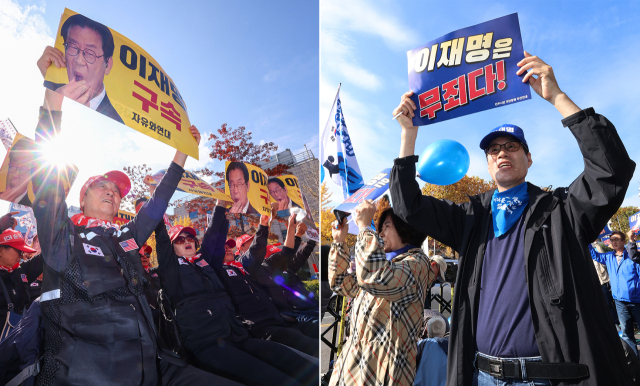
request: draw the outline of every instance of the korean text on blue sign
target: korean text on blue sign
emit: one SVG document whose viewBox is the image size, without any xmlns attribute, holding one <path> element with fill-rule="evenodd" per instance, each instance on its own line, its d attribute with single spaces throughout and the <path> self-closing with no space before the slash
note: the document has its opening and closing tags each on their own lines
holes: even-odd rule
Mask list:
<svg viewBox="0 0 640 386">
<path fill-rule="evenodd" d="M 350 213 L 362 202 L 366 199 L 371 200 L 375 200 L 384 194 L 389 188 L 389 178 L 391 169 L 387 168 L 379 173 L 363 186 L 359 189 L 340 205 L 334 209 L 334 212 L 338 211 Z"/>
<path fill-rule="evenodd" d="M 636 234 L 640 234 L 640 212 L 639 212 L 629 217 L 629 219 L 630 229 Z"/>
<path fill-rule="evenodd" d="M 422 126 L 514 103 L 531 99 L 529 83 L 522 83 L 523 76 L 516 75 L 518 62 L 524 58 L 522 42 L 517 12 L 500 18 L 455 31 L 408 52 L 409 89 L 415 93 L 411 98 L 418 108 L 412 124 Z"/>
<path fill-rule="evenodd" d="M 603 238 L 601 237 L 606 236 L 612 233 L 612 231 L 609 226 L 608 223 L 599 234 L 599 238 Z"/>
</svg>

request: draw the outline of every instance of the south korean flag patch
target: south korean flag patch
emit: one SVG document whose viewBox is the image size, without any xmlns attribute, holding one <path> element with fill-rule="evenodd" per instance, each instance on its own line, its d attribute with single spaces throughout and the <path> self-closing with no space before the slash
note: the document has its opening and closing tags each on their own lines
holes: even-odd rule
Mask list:
<svg viewBox="0 0 640 386">
<path fill-rule="evenodd" d="M 237 276 L 236 272 L 235 271 L 231 269 L 227 269 L 228 276 Z"/>
<path fill-rule="evenodd" d="M 100 248 L 96 246 L 89 245 L 85 243 L 83 243 L 84 251 L 89 255 L 104 256 L 104 255 Z"/>
<path fill-rule="evenodd" d="M 190 264 L 183 259 L 184 258 L 178 258 L 178 261 L 180 265 L 188 265 Z"/>
</svg>

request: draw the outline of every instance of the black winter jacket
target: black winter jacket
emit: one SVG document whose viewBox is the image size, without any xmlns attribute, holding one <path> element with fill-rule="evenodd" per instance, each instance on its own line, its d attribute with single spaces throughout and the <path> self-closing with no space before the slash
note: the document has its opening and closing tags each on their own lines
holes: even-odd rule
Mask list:
<svg viewBox="0 0 640 386">
<path fill-rule="evenodd" d="M 552 363 L 570 362 L 588 365 L 590 376 L 580 381 L 580 385 L 625 385 L 633 382 L 624 367 L 624 354 L 610 315 L 605 309 L 605 300 L 587 247 L 597 236 L 622 203 L 635 167 L 611 122 L 590 108 L 566 118 L 561 122 L 575 135 L 584 160 L 584 170 L 568 188 L 559 188 L 550 193 L 528 183 L 529 207 L 525 213 L 526 229 L 524 234 L 525 270 L 534 331 L 543 362 Z M 492 225 L 491 206 L 492 191 L 471 197 L 469 203 L 459 204 L 422 195 L 415 179 L 417 156 L 396 159 L 391 175 L 390 188 L 395 213 L 414 227 L 452 248 L 460 254 L 459 268 L 455 286 L 448 357 L 447 386 L 472 384 L 481 272 L 487 234 Z M 552 381 L 553 385 L 569 383 Z"/>
</svg>

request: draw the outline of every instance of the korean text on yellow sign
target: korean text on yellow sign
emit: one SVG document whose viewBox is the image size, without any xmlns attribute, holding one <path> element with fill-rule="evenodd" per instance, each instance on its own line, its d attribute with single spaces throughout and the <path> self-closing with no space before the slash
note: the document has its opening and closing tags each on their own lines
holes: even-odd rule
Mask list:
<svg viewBox="0 0 640 386">
<path fill-rule="evenodd" d="M 59 68 L 51 64 L 45 76 L 45 86 L 89 106 L 91 108 L 148 136 L 171 146 L 198 160 L 198 145 L 189 130 L 190 124 L 186 105 L 173 81 L 156 61 L 143 49 L 132 41 L 117 32 L 78 13 L 65 8 L 56 36 L 55 47 L 64 53 L 67 68 Z"/>
<path fill-rule="evenodd" d="M 214 199 L 231 202 L 232 201 L 230 197 L 199 178 L 196 174 L 188 171 L 184 171 L 181 179 L 177 187 L 178 191 L 194 194 Z M 166 168 L 152 175 L 152 177 L 155 181 L 152 185 L 156 185 L 162 178 L 166 172 Z"/>
<path fill-rule="evenodd" d="M 123 210 L 119 210 L 115 218 L 114 216 L 113 223 L 114 223 L 121 226 L 130 222 L 135 217 L 135 213 L 128 212 Z"/>
<path fill-rule="evenodd" d="M 281 176 L 268 178 L 268 188 L 272 202 L 279 202 L 278 210 L 290 209 L 295 207 L 304 208 L 304 204 L 300 190 L 297 177 L 293 175 L 285 175 Z"/>
<path fill-rule="evenodd" d="M 226 161 L 225 164 L 225 193 L 230 196 L 233 202 L 230 213 L 259 214 L 270 215 L 270 198 L 267 186 L 268 178 L 266 173 L 261 169 L 250 164 Z"/>
</svg>

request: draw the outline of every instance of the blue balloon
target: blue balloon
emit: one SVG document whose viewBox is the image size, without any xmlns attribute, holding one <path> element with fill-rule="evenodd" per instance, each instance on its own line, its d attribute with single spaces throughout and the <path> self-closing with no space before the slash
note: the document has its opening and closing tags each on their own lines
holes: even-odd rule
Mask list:
<svg viewBox="0 0 640 386">
<path fill-rule="evenodd" d="M 470 165 L 470 159 L 469 154 L 463 145 L 458 142 L 447 139 L 443 139 L 430 144 L 421 155 L 417 167 L 418 177 L 428 183 L 438 185 L 449 185 L 457 182 L 464 177 L 468 170 Z"/>
</svg>

